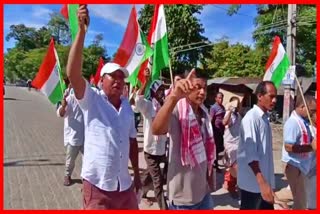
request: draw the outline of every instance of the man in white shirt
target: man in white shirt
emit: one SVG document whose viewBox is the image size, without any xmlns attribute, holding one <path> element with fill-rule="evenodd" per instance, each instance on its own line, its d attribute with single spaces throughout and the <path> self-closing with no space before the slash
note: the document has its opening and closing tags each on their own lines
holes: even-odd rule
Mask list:
<svg viewBox="0 0 320 214">
<path fill-rule="evenodd" d="M 237 155 L 238 171 L 238 178 L 237 183 L 240 190 L 241 202 L 240 209 L 262 209 L 274 209 L 274 193 L 275 183 L 273 158 L 272 141 L 272 130 L 268 118 L 267 111 L 273 109 L 276 103 L 277 90 L 272 82 L 268 81 L 264 81 L 259 83 L 256 90 L 256 94 L 258 102 L 251 110 L 247 112 L 241 123 L 240 130 L 240 138 Z"/>
<path fill-rule="evenodd" d="M 70 186 L 72 182 L 71 177 L 75 164 L 75 161 L 80 151 L 83 155 L 84 133 L 84 124 L 83 115 L 81 110 L 76 99 L 73 94 L 71 85 L 70 83 L 68 88 L 65 92 L 64 97 L 59 108 L 57 110 L 57 117 L 64 117 L 64 145 L 66 149 L 66 156 L 64 184 L 66 186 Z"/>
<path fill-rule="evenodd" d="M 136 139 L 136 130 L 134 126 L 134 117 L 133 112 L 127 98 L 122 96 L 123 89 L 125 84 L 124 78 L 128 76 L 128 70 L 115 63 L 106 63 L 101 70 L 101 90 L 91 88 L 89 83 L 83 78 L 81 73 L 84 41 L 89 18 L 86 5 L 80 5 L 78 11 L 78 19 L 79 27 L 77 35 L 71 47 L 67 65 L 67 75 L 74 89 L 75 96 L 84 115 L 85 137 L 83 163 L 81 175 L 83 179 L 83 201 L 84 209 L 138 209 L 138 204 L 136 194 L 141 186 L 138 164 L 138 147 Z M 132 182 L 128 167 L 129 156 L 131 161 L 134 174 L 134 186 Z"/>
<path fill-rule="evenodd" d="M 163 176 L 161 172 L 160 163 L 166 162 L 165 150 L 167 138 L 166 134 L 157 136 L 153 135 L 151 130 L 152 122 L 157 112 L 163 104 L 164 96 L 164 86 L 160 80 L 154 81 L 150 86 L 150 99 L 147 99 L 144 97 L 146 88 L 150 80 L 150 71 L 147 67 L 144 72 L 145 78 L 145 82 L 139 91 L 135 99 L 136 109 L 142 114 L 144 118 L 143 122 L 144 144 L 144 155 L 147 165 L 147 170 L 143 178 L 144 178 L 142 182 L 143 188 L 143 196 L 145 199 L 148 189 L 150 177 L 153 183 L 154 190 L 156 199 L 161 210 L 165 210 L 168 208 L 164 196 L 163 189 L 164 181 Z"/>
</svg>

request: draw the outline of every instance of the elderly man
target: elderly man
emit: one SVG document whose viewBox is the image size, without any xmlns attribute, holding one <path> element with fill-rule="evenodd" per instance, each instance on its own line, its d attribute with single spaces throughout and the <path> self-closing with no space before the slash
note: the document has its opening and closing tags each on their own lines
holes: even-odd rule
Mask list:
<svg viewBox="0 0 320 214">
<path fill-rule="evenodd" d="M 83 78 L 81 73 L 83 60 L 82 58 L 85 35 L 86 34 L 85 25 L 89 19 L 87 5 L 80 5 L 78 12 L 78 16 L 79 30 L 70 50 L 67 66 L 67 75 L 74 89 L 74 92 L 84 116 L 85 137 L 83 163 L 81 175 L 83 179 L 83 195 L 84 209 L 138 209 L 137 198 L 135 193 L 141 186 L 138 165 L 138 148 L 136 138 L 136 130 L 134 124 L 134 115 L 130 105 L 128 99 L 122 96 L 123 89 L 125 84 L 124 78 L 128 76 L 128 70 L 115 63 L 109 63 L 105 64 L 101 71 L 101 90 L 91 88 L 89 83 Z M 132 181 L 128 169 L 128 160 L 130 156 L 134 174 L 134 187 Z"/>
</svg>

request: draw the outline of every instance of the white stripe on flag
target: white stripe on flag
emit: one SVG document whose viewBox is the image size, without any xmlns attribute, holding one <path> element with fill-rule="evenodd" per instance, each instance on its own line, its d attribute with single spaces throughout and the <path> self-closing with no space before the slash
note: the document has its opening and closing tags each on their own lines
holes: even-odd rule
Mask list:
<svg viewBox="0 0 320 214">
<path fill-rule="evenodd" d="M 47 96 L 49 97 L 59 82 L 59 73 L 57 61 L 56 63 L 53 70 L 50 75 L 48 79 L 45 84 L 44 84 L 40 90 L 43 93 Z"/>
<path fill-rule="evenodd" d="M 129 76 L 130 76 L 141 62 L 144 56 L 146 48 L 142 41 L 141 37 L 141 33 L 139 28 L 138 38 L 137 39 L 136 45 L 125 67 L 126 67 L 129 72 Z"/>
<path fill-rule="evenodd" d="M 271 78 L 273 74 L 273 73 L 279 65 L 284 58 L 285 53 L 284 46 L 283 48 L 282 44 L 279 44 L 277 52 L 277 54 L 274 60 L 270 66 L 267 70 L 264 77 L 264 80 L 271 80 Z"/>
</svg>

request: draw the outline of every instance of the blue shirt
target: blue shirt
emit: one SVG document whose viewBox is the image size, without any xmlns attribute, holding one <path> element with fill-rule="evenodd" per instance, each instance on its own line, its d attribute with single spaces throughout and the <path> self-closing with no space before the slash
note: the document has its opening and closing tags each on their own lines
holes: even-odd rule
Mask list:
<svg viewBox="0 0 320 214">
<path fill-rule="evenodd" d="M 254 104 L 254 107 L 246 113 L 245 117 L 242 119 L 240 129 L 240 139 L 237 154 L 238 171 L 238 175 L 237 182 L 240 189 L 250 192 L 255 193 L 259 193 L 261 192 L 255 176 L 251 168 L 248 164 L 254 161 L 258 161 L 261 172 L 263 176 L 269 185 L 274 189 L 275 187 L 274 167 L 273 158 L 272 137 L 272 133 L 270 125 L 267 114 L 263 112 L 261 108 Z"/>
<path fill-rule="evenodd" d="M 312 165 L 315 154 L 314 152 L 305 153 L 305 157 L 300 154 L 291 152 L 289 154 L 285 149 L 283 144 L 282 153 L 282 161 L 287 163 L 300 169 L 300 171 L 306 175 L 308 174 L 312 167 Z M 284 126 L 283 132 L 283 136 L 284 144 L 290 144 L 294 145 L 295 144 L 300 145 L 301 143 L 301 134 L 302 136 L 301 130 L 298 123 L 294 117 L 293 115 L 294 113 L 293 111 L 290 117 L 289 117 Z M 304 119 L 298 115 L 298 119 L 307 126 L 306 127 L 306 128 L 308 132 L 308 142 L 310 145 L 312 141 L 312 137 L 308 122 Z"/>
</svg>

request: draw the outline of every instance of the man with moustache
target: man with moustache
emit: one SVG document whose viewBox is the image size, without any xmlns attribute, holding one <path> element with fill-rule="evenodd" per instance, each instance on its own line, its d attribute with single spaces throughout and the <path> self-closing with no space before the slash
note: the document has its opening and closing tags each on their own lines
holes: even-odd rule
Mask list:
<svg viewBox="0 0 320 214">
<path fill-rule="evenodd" d="M 101 70 L 101 90 L 91 88 L 89 82 L 84 79 L 82 75 L 83 49 L 84 43 L 89 17 L 86 5 L 80 5 L 77 13 L 79 26 L 78 32 L 70 50 L 67 66 L 67 75 L 74 89 L 74 93 L 83 112 L 84 117 L 85 135 L 83 163 L 81 175 L 83 179 L 83 201 L 84 209 L 138 209 L 136 193 L 141 186 L 139 174 L 138 161 L 138 148 L 136 138 L 136 130 L 134 124 L 134 115 L 127 98 L 122 96 L 123 89 L 125 84 L 124 78 L 129 76 L 127 69 L 115 63 L 106 63 Z M 134 186 L 132 182 L 128 169 L 128 164 L 129 156 L 131 161 L 134 173 Z"/>
</svg>

